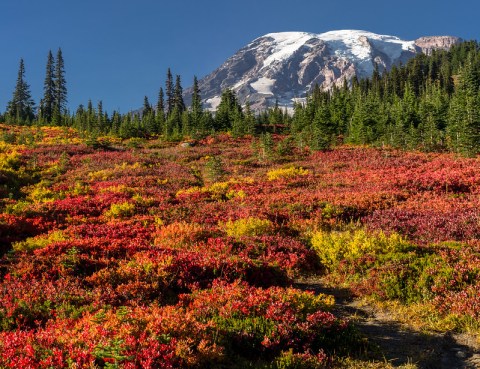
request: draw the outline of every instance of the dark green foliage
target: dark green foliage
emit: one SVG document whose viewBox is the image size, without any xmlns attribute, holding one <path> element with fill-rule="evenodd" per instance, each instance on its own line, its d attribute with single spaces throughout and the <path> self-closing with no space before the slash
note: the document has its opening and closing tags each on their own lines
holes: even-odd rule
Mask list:
<svg viewBox="0 0 480 369">
<path fill-rule="evenodd" d="M 466 42 L 455 46 L 449 51 L 436 50 L 429 56 L 421 54 L 412 59 L 404 66 L 394 66 L 390 72 L 385 72 L 381 75 L 376 66 L 372 78 L 364 80 L 352 80 L 350 89 L 346 84 L 341 88 L 335 88 L 329 92 L 323 92 L 316 86 L 305 104 L 296 104 L 289 131 L 296 137 L 298 147 L 308 146 L 312 149 L 324 149 L 338 142 L 361 144 L 387 145 L 407 149 L 420 149 L 428 151 L 449 149 L 465 155 L 477 155 L 480 151 L 480 60 L 479 45 L 475 42 Z"/>
<path fill-rule="evenodd" d="M 209 158 L 207 162 L 205 164 L 205 176 L 209 182 L 216 182 L 222 179 L 225 174 L 224 166 L 222 161 L 220 157 L 214 156 Z"/>
<path fill-rule="evenodd" d="M 53 123 L 60 125 L 62 124 L 62 116 L 66 114 L 67 92 L 65 74 L 64 61 L 61 48 L 59 48 L 57 52 L 55 67 L 54 76 L 55 96 L 53 110 Z"/>
<path fill-rule="evenodd" d="M 16 85 L 12 99 L 8 104 L 7 109 L 7 118 L 8 122 L 20 124 L 30 124 L 34 118 L 34 110 L 35 112 L 34 102 L 31 96 L 30 88 L 25 79 L 25 68 L 23 59 L 20 59 L 20 63 L 18 73 Z"/>
<path fill-rule="evenodd" d="M 157 116 L 160 115 L 162 115 L 164 119 L 165 112 L 164 93 L 162 88 L 160 88 L 158 96 L 158 99 L 156 108 L 156 112 Z"/>
<path fill-rule="evenodd" d="M 184 112 L 185 110 L 185 106 L 183 98 L 183 89 L 181 85 L 181 79 L 180 75 L 177 75 L 174 90 L 174 94 L 173 99 L 174 109 L 177 108 L 180 114 Z"/>
<path fill-rule="evenodd" d="M 167 77 L 165 85 L 166 103 L 166 112 L 167 116 L 171 114 L 173 110 L 174 106 L 174 96 L 173 77 L 170 68 L 168 68 L 167 73 Z"/>
<path fill-rule="evenodd" d="M 215 117 L 214 127 L 215 131 L 227 131 L 233 128 L 234 134 L 240 134 L 244 127 L 241 127 L 243 115 L 241 107 L 234 92 L 230 89 L 226 89 L 222 94 L 220 103 L 217 109 Z"/>
<path fill-rule="evenodd" d="M 40 115 L 39 120 L 46 123 L 51 122 L 52 120 L 54 110 L 55 98 L 55 63 L 52 52 L 49 51 L 46 68 L 46 72 L 44 84 L 44 93 L 43 98 L 40 103 L 39 111 Z"/>
<path fill-rule="evenodd" d="M 204 112 L 200 94 L 200 90 L 198 85 L 198 81 L 196 76 L 194 76 L 192 98 L 192 102 L 189 115 L 190 119 L 191 129 L 192 134 L 197 135 L 207 130 L 207 127 L 203 127 L 203 118 Z"/>
</svg>

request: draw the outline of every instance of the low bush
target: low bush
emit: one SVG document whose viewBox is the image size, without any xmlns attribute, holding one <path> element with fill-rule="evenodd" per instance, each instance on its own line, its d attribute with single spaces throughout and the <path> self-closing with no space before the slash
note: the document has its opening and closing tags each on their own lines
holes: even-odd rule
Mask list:
<svg viewBox="0 0 480 369">
<path fill-rule="evenodd" d="M 369 254 L 375 255 L 401 251 L 409 247 L 408 242 L 399 235 L 395 233 L 388 235 L 380 231 L 375 233 L 368 233 L 362 229 L 357 230 L 338 232 L 317 231 L 312 234 L 311 239 L 312 248 L 316 251 L 323 265 L 329 270 L 334 270 L 342 260 L 353 260 Z"/>
<path fill-rule="evenodd" d="M 262 219 L 253 217 L 248 217 L 250 218 L 245 218 L 234 221 L 229 221 L 224 224 L 223 227 L 227 235 L 231 237 L 238 238 L 245 236 L 255 236 L 268 235 L 273 231 L 274 227 L 272 222 L 266 219 Z"/>
<path fill-rule="evenodd" d="M 305 176 L 311 173 L 307 170 L 302 168 L 289 167 L 287 168 L 283 168 L 271 170 L 267 173 L 268 180 L 271 181 L 281 179 L 289 179 L 294 178 L 300 176 Z"/>
</svg>

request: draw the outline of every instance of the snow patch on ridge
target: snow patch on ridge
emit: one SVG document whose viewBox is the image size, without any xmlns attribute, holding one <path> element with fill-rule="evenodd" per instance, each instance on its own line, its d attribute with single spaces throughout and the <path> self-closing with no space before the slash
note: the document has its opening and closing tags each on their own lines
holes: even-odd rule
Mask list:
<svg viewBox="0 0 480 369">
<path fill-rule="evenodd" d="M 265 77 L 261 77 L 256 81 L 250 84 L 250 85 L 253 89 L 257 91 L 257 93 L 271 95 L 273 94 L 272 89 L 276 81 L 276 80 Z"/>
<path fill-rule="evenodd" d="M 286 60 L 300 48 L 305 45 L 307 41 L 316 36 L 317 35 L 309 33 L 301 32 L 282 32 L 280 33 L 271 33 L 263 36 L 269 38 L 273 38 L 274 49 L 273 49 L 271 54 L 264 60 L 262 69 L 269 66 L 277 61 L 281 61 Z"/>
<path fill-rule="evenodd" d="M 327 42 L 340 46 L 338 50 L 336 50 L 337 55 L 341 54 L 342 52 L 350 56 L 355 56 L 362 59 L 368 58 L 370 55 L 369 50 L 371 47 L 369 43 L 373 45 L 377 49 L 386 54 L 393 59 L 400 58 L 402 51 L 415 51 L 415 41 L 405 41 L 395 36 L 381 35 L 366 31 L 354 30 L 341 30 L 339 31 L 332 31 L 324 33 L 318 35 L 319 38 Z M 341 47 L 341 43 L 343 43 L 344 47 Z"/>
<path fill-rule="evenodd" d="M 212 111 L 216 111 L 221 101 L 221 97 L 220 96 L 216 96 L 212 98 L 205 100 L 206 104 L 211 105 L 206 109 Z"/>
</svg>

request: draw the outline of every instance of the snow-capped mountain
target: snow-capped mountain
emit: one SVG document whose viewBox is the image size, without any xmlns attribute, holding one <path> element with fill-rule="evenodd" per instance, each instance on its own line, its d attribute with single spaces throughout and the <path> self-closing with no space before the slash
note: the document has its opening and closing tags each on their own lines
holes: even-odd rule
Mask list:
<svg viewBox="0 0 480 369">
<path fill-rule="evenodd" d="M 295 99 L 302 99 L 317 84 L 324 89 L 330 89 L 335 85 L 339 86 L 356 75 L 360 78 L 371 76 L 376 63 L 381 71 L 405 62 L 419 52 L 430 53 L 433 49 L 448 48 L 462 40 L 449 36 L 423 37 L 414 41 L 406 41 L 394 36 L 380 35 L 366 31 L 350 30 L 342 30 L 317 34 L 301 32 L 291 32 L 271 33 L 256 39 L 241 49 L 216 70 L 198 82 L 206 108 L 215 110 L 218 105 L 222 91 L 229 87 L 234 90 L 242 103 L 249 101 L 254 109 L 261 109 L 273 105 L 277 98 L 281 106 L 292 106 Z M 192 91 L 188 89 L 184 92 L 187 102 Z"/>
</svg>

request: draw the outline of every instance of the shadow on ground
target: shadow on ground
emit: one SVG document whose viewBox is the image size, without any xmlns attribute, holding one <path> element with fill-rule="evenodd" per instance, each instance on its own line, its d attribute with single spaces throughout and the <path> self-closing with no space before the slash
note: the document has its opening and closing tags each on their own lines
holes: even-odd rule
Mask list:
<svg viewBox="0 0 480 369">
<path fill-rule="evenodd" d="M 394 320 L 387 313 L 376 311 L 371 307 L 360 304 L 346 289 L 325 287 L 320 281 L 303 281 L 296 284 L 297 288 L 333 295 L 336 301 L 336 307 L 334 312 L 337 316 L 353 320 L 361 335 L 367 339 L 367 351 L 361 355 L 365 361 L 373 361 L 389 362 L 394 368 L 407 364 L 415 364 L 418 369 L 473 369 L 480 368 L 480 352 L 472 345 L 467 345 L 459 342 L 456 337 L 449 333 L 441 334 L 434 332 L 427 334 L 409 329 Z"/>
</svg>

